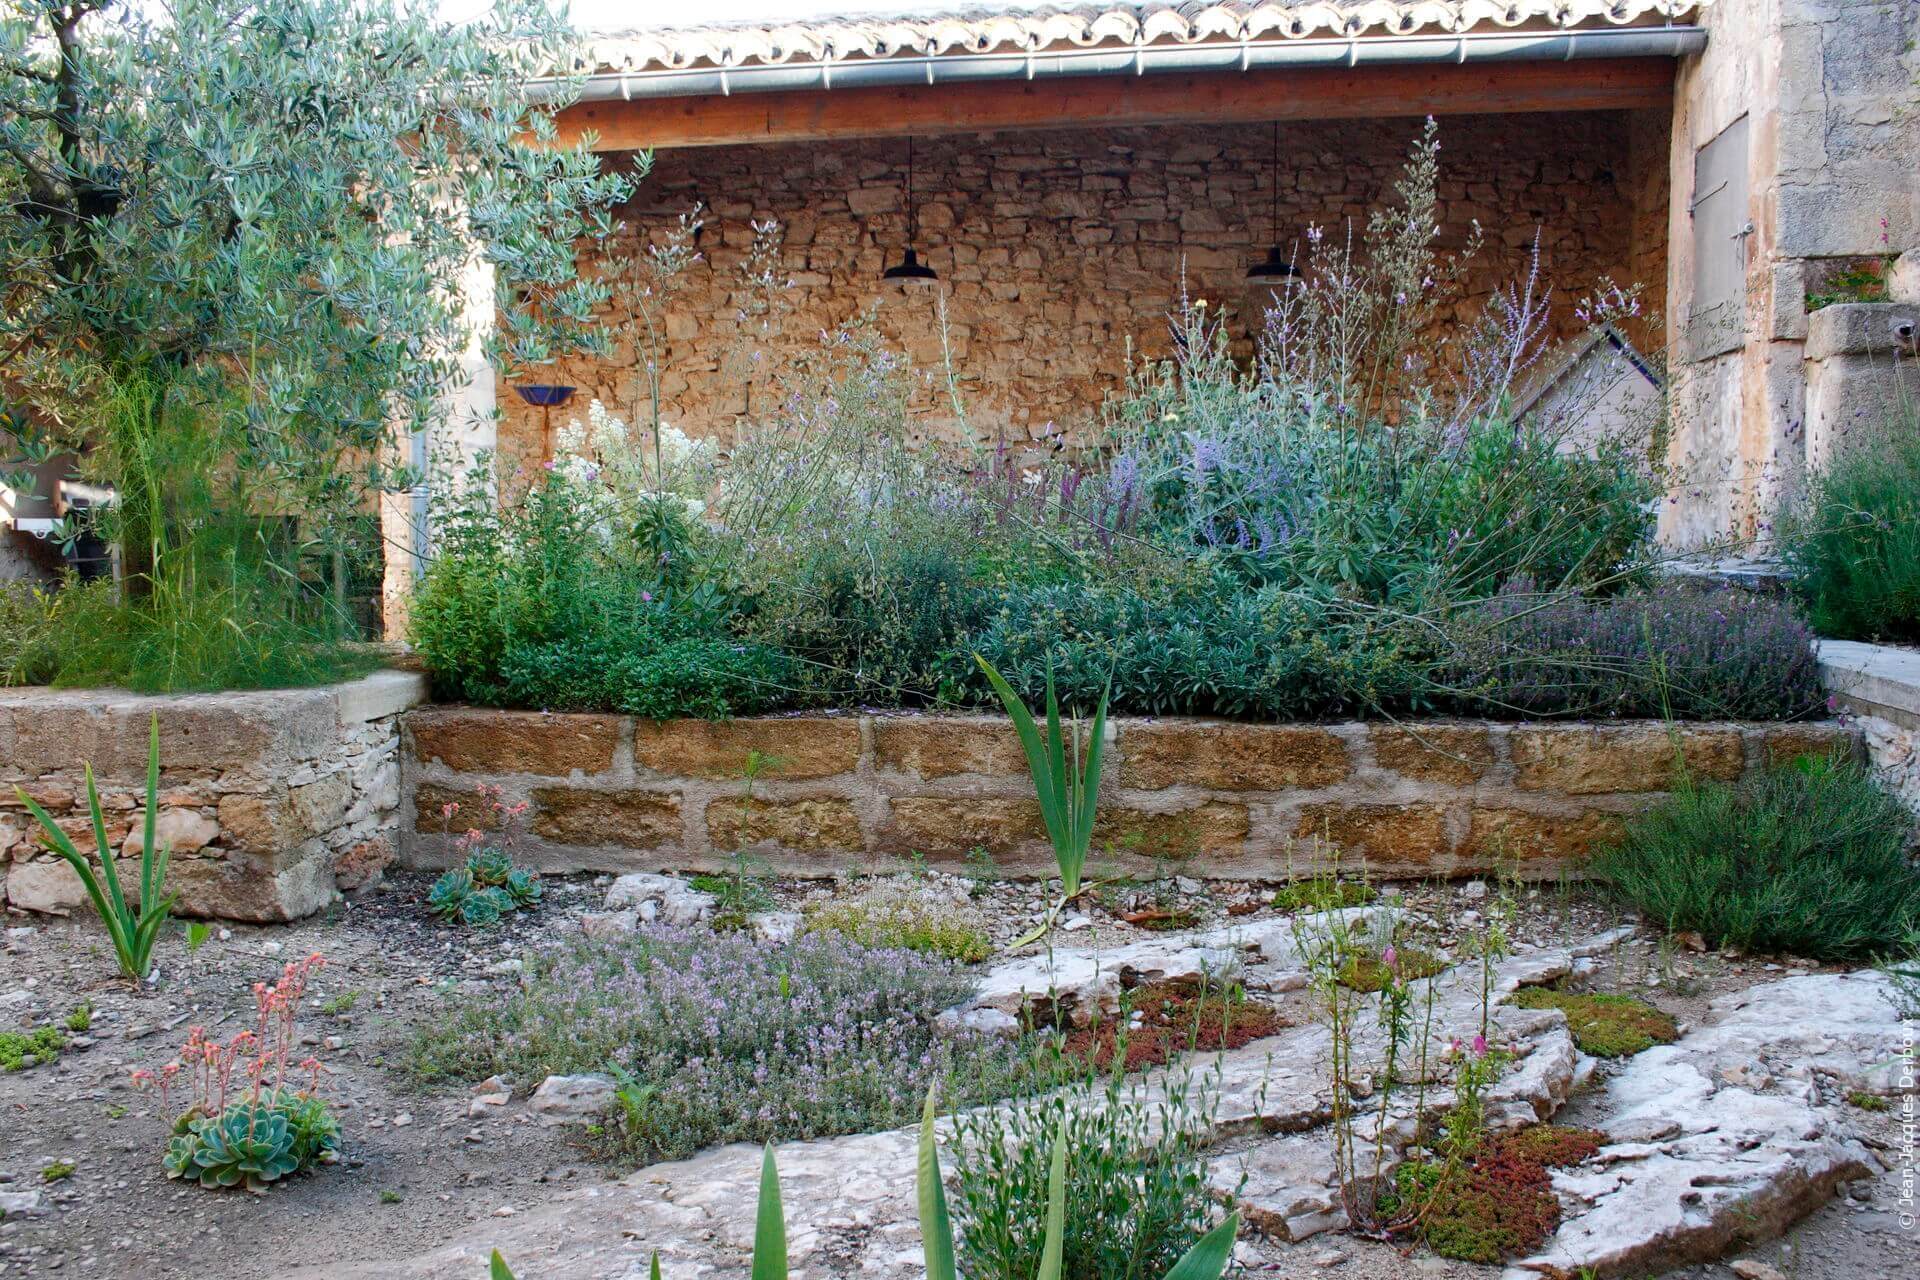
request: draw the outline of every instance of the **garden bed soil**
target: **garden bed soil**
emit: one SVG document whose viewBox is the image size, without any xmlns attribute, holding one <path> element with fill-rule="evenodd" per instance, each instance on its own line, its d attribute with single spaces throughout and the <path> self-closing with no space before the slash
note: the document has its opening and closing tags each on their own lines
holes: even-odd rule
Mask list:
<svg viewBox="0 0 1920 1280">
<path fill-rule="evenodd" d="M 543 905 L 486 932 L 461 932 L 430 922 L 423 907 L 430 876 L 402 874 L 329 914 L 289 926 L 233 927 L 189 954 L 176 927 L 158 947 L 159 980 L 150 990 L 112 980 L 112 953 L 95 921 L 10 917 L 0 964 L 0 1026 L 16 1029 L 63 1019 L 81 1002 L 92 1005 L 91 1023 L 55 1063 L 0 1075 L 0 1193 L 38 1193 L 38 1211 L 0 1224 L 0 1277 L 76 1275 L 131 1280 L 265 1274 L 422 1252 L 495 1217 L 513 1216 L 607 1176 L 555 1129 L 537 1125 L 523 1098 L 536 1081 L 517 1081 L 514 1101 L 494 1106 L 463 1087 L 417 1088 L 399 1067 L 414 1030 L 443 1015 L 451 996 L 505 994 L 533 955 L 578 934 L 578 917 L 601 906 L 606 878 L 551 878 Z M 327 955 L 301 1023 L 307 1050 L 324 1060 L 343 1128 L 345 1160 L 257 1196 L 206 1191 L 164 1178 L 160 1163 L 164 1126 L 154 1097 L 131 1088 L 129 1072 L 166 1063 L 192 1024 L 227 1034 L 252 1021 L 252 983 L 274 978 L 285 961 L 316 951 Z M 1849 1280 L 1920 1273 L 1920 1240 L 1897 1227 L 1897 1174 L 1887 1174 L 1820 1211 L 1781 1241 L 1756 1251 L 1799 1280 Z M 1711 997 L 1816 965 L 1688 951 L 1645 931 L 1607 956 L 1595 987 L 1645 996 L 1684 1025 L 1701 1017 Z M 1194 911 L 1203 925 L 1271 916 L 1272 885 L 1115 885 L 1069 919 L 1071 944 L 1106 949 L 1153 936 L 1120 917 L 1147 902 Z M 1410 1260 L 1392 1246 L 1334 1235 L 1287 1245 L 1248 1235 L 1240 1250 L 1250 1273 L 1299 1280 L 1331 1274 L 1358 1280 L 1393 1280 L 1410 1275 L 1494 1277 L 1498 1271 L 1421 1255 Z M 1521 889 L 1513 937 L 1542 945 L 1590 935 L 1616 922 L 1614 909 L 1581 890 Z M 1486 885 L 1402 885 L 1417 943 L 1446 952 L 1462 943 L 1487 905 Z M 1046 909 L 1040 887 L 987 879 L 970 885 L 1002 946 Z M 1901 1117 L 1897 1111 L 1856 1113 L 1861 1135 L 1892 1154 Z M 815 881 L 771 885 L 783 908 L 836 892 Z M 1725 1280 L 1724 1266 L 1688 1270 L 1689 1280 Z M 1306 1017 L 1295 996 L 1280 1001 L 1280 1016 Z M 41 1171 L 63 1162 L 71 1175 L 43 1184 Z M 1578 1124 L 1578 1103 L 1562 1118 Z"/>
</svg>

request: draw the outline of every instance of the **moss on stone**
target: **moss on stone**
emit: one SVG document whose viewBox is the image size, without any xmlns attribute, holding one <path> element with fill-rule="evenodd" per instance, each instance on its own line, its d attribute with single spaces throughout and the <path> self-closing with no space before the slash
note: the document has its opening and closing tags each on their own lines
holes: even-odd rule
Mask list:
<svg viewBox="0 0 1920 1280">
<path fill-rule="evenodd" d="M 1511 996 L 1510 1003 L 1523 1009 L 1557 1009 L 1565 1013 L 1575 1044 L 1582 1052 L 1596 1057 L 1618 1058 L 1631 1056 L 1659 1044 L 1672 1043 L 1678 1036 L 1678 1028 L 1672 1017 L 1638 998 L 1614 994 L 1568 992 L 1546 987 L 1524 987 Z"/>
</svg>

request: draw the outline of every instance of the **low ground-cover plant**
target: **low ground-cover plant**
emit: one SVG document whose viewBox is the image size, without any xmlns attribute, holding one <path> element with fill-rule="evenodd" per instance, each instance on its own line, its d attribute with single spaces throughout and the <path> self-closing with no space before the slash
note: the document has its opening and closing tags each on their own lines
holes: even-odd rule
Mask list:
<svg viewBox="0 0 1920 1280">
<path fill-rule="evenodd" d="M 1338 983 L 1354 991 L 1366 994 L 1377 994 L 1398 983 L 1417 981 L 1444 972 L 1449 962 L 1435 953 L 1410 945 L 1397 946 L 1390 943 L 1382 949 L 1360 944 L 1346 950 L 1338 971 Z"/>
<path fill-rule="evenodd" d="M 163 893 L 170 848 L 156 842 L 159 770 L 159 731 L 157 715 L 151 718 L 140 865 L 140 894 L 137 905 L 129 904 L 120 881 L 118 853 L 107 837 L 99 795 L 90 764 L 84 766 L 89 813 L 99 866 L 99 872 L 44 809 L 19 786 L 15 794 L 39 823 L 48 844 L 76 873 L 107 930 L 124 976 L 139 981 L 150 972 L 152 950 L 170 912 L 174 896 Z"/>
<path fill-rule="evenodd" d="M 18 1071 L 55 1061 L 68 1042 L 57 1026 L 43 1026 L 30 1031 L 0 1031 L 0 1071 Z"/>
<path fill-rule="evenodd" d="M 1623 839 L 1596 852 L 1591 869 L 1652 921 L 1670 930 L 1697 930 L 1709 944 L 1830 959 L 1869 957 L 1899 945 L 1920 922 L 1920 872 L 1909 856 L 1913 816 L 1859 764 L 1810 756 L 1737 783 L 1704 782 L 1685 777 L 1665 801 L 1629 821 Z"/>
<path fill-rule="evenodd" d="M 1552 1125 L 1539 1125 L 1482 1138 L 1468 1157 L 1458 1161 L 1423 1159 L 1400 1164 L 1383 1199 L 1383 1212 L 1411 1224 L 1406 1228 L 1441 1256 L 1490 1266 L 1534 1249 L 1550 1235 L 1560 1222 L 1560 1204 L 1552 1189 L 1550 1169 L 1578 1164 L 1597 1152 L 1601 1136 L 1591 1131 Z"/>
<path fill-rule="evenodd" d="M 515 996 L 461 1004 L 422 1033 L 412 1052 L 412 1070 L 425 1079 L 471 1079 L 497 1073 L 534 1082 L 549 1074 L 611 1071 L 627 1082 L 621 1111 L 590 1143 L 604 1155 L 630 1165 L 683 1156 L 726 1141 L 782 1141 L 885 1128 L 911 1120 L 924 1090 L 938 1082 L 949 1097 L 969 1101 L 1003 1096 L 1027 1071 L 1025 1047 L 977 1033 L 936 1032 L 934 1018 L 970 993 L 971 983 L 946 963 L 906 950 L 871 949 L 835 934 L 812 934 L 773 948 L 742 934 L 652 928 L 613 940 L 583 940 L 542 962 Z"/>
<path fill-rule="evenodd" d="M 1172 983 L 1135 988 L 1124 995 L 1117 1016 L 1061 1032 L 1061 1048 L 1066 1057 L 1101 1071 L 1131 1072 L 1168 1063 L 1182 1053 L 1236 1049 L 1292 1025 L 1269 1004 L 1248 996 L 1243 987 L 1234 982 L 1214 982 L 1195 989 Z"/>
<path fill-rule="evenodd" d="M 1048 1222 L 1059 1216 L 1059 1274 L 1067 1280 L 1145 1280 L 1167 1274 L 1207 1233 L 1214 1209 L 1203 1156 L 1209 1122 L 1203 1082 L 1177 1078 L 1157 1101 L 1140 1086 L 1111 1076 L 1085 1079 L 1011 1107 L 982 1109 L 955 1117 L 957 1154 L 954 1208 L 961 1225 L 957 1270 L 972 1280 L 1024 1280 L 1038 1273 L 1050 1252 Z M 1064 1197 L 1050 1191 L 1055 1180 L 1063 1183 Z"/>
<path fill-rule="evenodd" d="M 1509 1003 L 1524 1009 L 1558 1009 L 1567 1015 L 1569 1029 L 1580 1052 L 1603 1058 L 1629 1057 L 1657 1044 L 1672 1043 L 1680 1034 L 1674 1018 L 1638 998 L 1619 994 L 1562 991 L 1546 987 L 1523 987 L 1510 998 Z"/>
<path fill-rule="evenodd" d="M 315 1057 L 294 1063 L 299 1006 L 311 975 L 326 963 L 318 953 L 286 965 L 276 983 L 256 983 L 257 1024 L 224 1041 L 209 1038 L 202 1027 L 194 1026 L 178 1058 L 158 1071 L 136 1070 L 135 1085 L 156 1090 L 165 1111 L 183 1073 L 190 1103 L 173 1121 L 163 1163 L 169 1178 L 193 1179 L 205 1188 L 243 1187 L 257 1193 L 287 1176 L 339 1158 L 339 1126 L 331 1105 L 319 1094 L 324 1069 Z M 295 1082 L 294 1071 L 306 1074 L 305 1086 Z"/>
<path fill-rule="evenodd" d="M 973 906 L 937 899 L 918 889 L 909 879 L 881 878 L 862 888 L 857 894 L 808 907 L 804 913 L 804 931 L 839 933 L 869 948 L 905 949 L 965 964 L 985 961 L 993 951 L 984 916 Z"/>
<path fill-rule="evenodd" d="M 1284 912 L 1317 912 L 1368 905 L 1378 897 L 1378 890 L 1363 880 L 1343 878 L 1337 875 L 1326 875 L 1293 882 L 1276 891 L 1271 901 L 1271 907 Z"/>
<path fill-rule="evenodd" d="M 1787 563 L 1795 571 L 1794 586 L 1819 633 L 1837 638 L 1920 641 L 1920 415 L 1909 409 L 1879 430 L 1865 430 L 1845 442 L 1825 469 L 1813 475 L 1801 510 L 1783 525 L 1782 549 Z"/>
</svg>

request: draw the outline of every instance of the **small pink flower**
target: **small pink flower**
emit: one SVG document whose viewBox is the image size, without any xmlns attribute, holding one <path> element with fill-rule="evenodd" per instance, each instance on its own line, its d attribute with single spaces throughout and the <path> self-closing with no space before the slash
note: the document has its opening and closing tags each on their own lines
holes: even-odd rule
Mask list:
<svg viewBox="0 0 1920 1280">
<path fill-rule="evenodd" d="M 458 812 L 459 804 L 452 802 L 444 803 L 441 809 L 444 820 L 449 820 Z"/>
<path fill-rule="evenodd" d="M 1384 966 L 1390 970 L 1395 968 L 1398 958 L 1397 950 L 1393 945 L 1389 944 L 1382 953 L 1381 959 Z"/>
<path fill-rule="evenodd" d="M 1484 1058 L 1488 1051 L 1488 1044 L 1486 1038 L 1483 1034 L 1478 1034 L 1473 1038 L 1472 1048 L 1475 1058 Z"/>
</svg>

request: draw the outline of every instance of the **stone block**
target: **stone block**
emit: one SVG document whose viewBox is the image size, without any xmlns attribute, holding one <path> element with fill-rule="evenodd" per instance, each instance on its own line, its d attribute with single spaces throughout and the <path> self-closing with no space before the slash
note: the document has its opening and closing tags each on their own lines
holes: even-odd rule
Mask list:
<svg viewBox="0 0 1920 1280">
<path fill-rule="evenodd" d="M 1509 740 L 1516 785 L 1523 790 L 1558 792 L 1571 795 L 1650 792 L 1669 789 L 1681 762 L 1694 777 L 1722 780 L 1737 778 L 1744 771 L 1744 748 L 1739 730 L 1728 728 L 1681 728 L 1670 730 L 1656 723 L 1627 726 L 1516 726 Z"/>
<path fill-rule="evenodd" d="M 1302 808 L 1294 833 L 1297 839 L 1319 841 L 1343 852 L 1397 865 L 1443 862 L 1451 847 L 1446 825 L 1446 807 L 1436 804 L 1339 803 L 1312 804 Z"/>
<path fill-rule="evenodd" d="M 427 676 L 418 672 L 381 669 L 357 681 L 347 682 L 333 687 L 339 722 L 344 726 L 354 726 L 397 715 L 428 700 L 429 692 Z"/>
<path fill-rule="evenodd" d="M 1583 862 L 1597 845 L 1619 838 L 1624 829 L 1624 819 L 1618 814 L 1588 810 L 1568 816 L 1511 808 L 1478 808 L 1472 812 L 1468 837 L 1461 854 L 1477 866 L 1490 867 L 1499 859 L 1516 859 L 1523 862 L 1546 860 L 1573 863 Z"/>
<path fill-rule="evenodd" d="M 422 833 L 459 835 L 471 829 L 493 832 L 503 830 L 503 818 L 471 790 L 447 788 L 432 783 L 420 782 L 415 787 L 415 830 Z M 448 805 L 456 806 L 451 816 L 445 812 Z"/>
<path fill-rule="evenodd" d="M 773 801 L 730 798 L 710 802 L 705 813 L 706 828 L 716 850 L 737 850 L 768 842 L 789 849 L 859 853 L 866 847 L 856 811 L 846 799 L 825 798 Z"/>
<path fill-rule="evenodd" d="M 552 715 L 544 713 L 461 708 L 453 709 L 429 708 L 408 712 L 402 720 L 412 743 L 413 758 L 423 762 L 437 760 L 454 771 L 484 774 L 522 774 L 564 778 L 575 772 L 589 777 L 612 769 L 620 737 L 621 717 L 601 715 Z"/>
<path fill-rule="evenodd" d="M 860 756 L 860 721 L 854 717 L 801 716 L 743 719 L 721 722 L 688 720 L 636 722 L 634 750 L 636 765 L 663 775 L 718 780 L 739 780 L 744 777 L 750 751 L 756 750 L 773 761 L 760 777 L 769 781 L 816 779 L 853 771 Z"/>
<path fill-rule="evenodd" d="M 352 786 L 347 774 L 334 774 L 305 785 L 291 788 L 289 792 L 290 809 L 298 823 L 309 833 L 320 834 L 331 830 L 342 821 L 352 800 Z"/>
<path fill-rule="evenodd" d="M 1862 743 L 1858 731 L 1836 723 L 1791 724 L 1765 730 L 1763 745 L 1763 758 L 1768 766 L 1780 766 L 1806 756 L 1826 756 L 1846 760 L 1858 759 L 1862 753 Z"/>
<path fill-rule="evenodd" d="M 341 851 L 335 860 L 333 869 L 335 882 L 338 889 L 349 892 L 360 891 L 377 885 L 383 877 L 385 869 L 395 861 L 396 853 L 391 842 L 382 835 L 352 845 Z"/>
<path fill-rule="evenodd" d="M 611 846 L 642 849 L 652 849 L 679 843 L 684 835 L 680 798 L 677 794 L 639 791 L 596 791 L 561 788 L 541 788 L 532 793 L 536 815 L 531 828 L 538 837 L 560 844 L 582 846 Z"/>
<path fill-rule="evenodd" d="M 872 720 L 876 769 L 909 772 L 925 780 L 960 775 L 1026 775 L 1027 762 L 1012 721 L 998 717 L 881 717 Z"/>
<path fill-rule="evenodd" d="M 169 849 L 173 855 L 193 855 L 220 836 L 219 824 L 196 809 L 176 808 L 162 808 L 155 818 L 155 846 Z M 132 825 L 121 845 L 121 853 L 125 856 L 140 857 L 144 842 L 144 814 L 134 814 Z"/>
<path fill-rule="evenodd" d="M 283 849 L 300 843 L 315 833 L 305 826 L 284 794 L 230 793 L 221 797 L 218 806 L 218 819 L 222 834 L 221 842 L 229 848 L 243 850 L 257 855 L 270 856 Z"/>
<path fill-rule="evenodd" d="M 1889 301 L 1920 305 L 1920 249 L 1909 249 L 1898 257 L 1887 273 L 1887 287 Z"/>
<path fill-rule="evenodd" d="M 1347 746 L 1336 734 L 1314 726 L 1244 724 L 1213 721 L 1125 721 L 1119 727 L 1120 780 L 1123 786 L 1154 789 L 1188 784 L 1213 790 L 1275 790 L 1325 787 L 1345 779 L 1352 770 Z"/>
<path fill-rule="evenodd" d="M 267 858 L 238 850 L 218 858 L 195 857 L 170 862 L 166 888 L 178 895 L 173 910 L 177 915 L 258 923 L 279 923 L 300 919 L 329 905 L 335 894 L 333 858 L 323 842 L 314 840 Z"/>
<path fill-rule="evenodd" d="M 1886 303 L 1838 303 L 1810 313 L 1804 356 L 1811 362 L 1847 355 L 1890 357 L 1901 352 L 1912 352 L 1920 327 L 1920 304 Z"/>
<path fill-rule="evenodd" d="M 1104 852 L 1110 845 L 1117 853 L 1179 861 L 1201 854 L 1220 855 L 1241 853 L 1251 825 L 1246 805 L 1221 801 L 1208 801 L 1194 807 L 1168 812 L 1107 808 L 1098 813 L 1093 841 L 1095 852 Z"/>
<path fill-rule="evenodd" d="M 77 911 L 92 912 L 90 899 L 79 877 L 63 859 L 38 859 L 31 861 L 14 861 L 9 866 L 5 882 L 8 905 L 18 910 L 64 915 Z M 123 891 L 131 901 L 137 901 L 140 881 L 139 859 L 121 859 L 115 863 Z"/>
<path fill-rule="evenodd" d="M 1024 845 L 1048 839 L 1036 801 L 985 798 L 907 797 L 892 800 L 893 838 L 907 849 L 938 854 L 965 853 L 978 846 L 996 854 L 1012 852 Z"/>
<path fill-rule="evenodd" d="M 1422 724 L 1410 727 L 1374 726 L 1368 731 L 1377 764 L 1410 779 L 1460 786 L 1470 785 L 1483 777 L 1496 758 L 1491 733 L 1486 728 L 1460 725 Z"/>
</svg>

